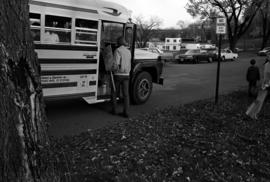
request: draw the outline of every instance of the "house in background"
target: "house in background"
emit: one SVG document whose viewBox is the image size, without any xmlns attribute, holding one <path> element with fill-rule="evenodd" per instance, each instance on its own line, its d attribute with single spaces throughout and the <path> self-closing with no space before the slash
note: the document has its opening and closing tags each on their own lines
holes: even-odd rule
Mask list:
<svg viewBox="0 0 270 182">
<path fill-rule="evenodd" d="M 163 47 L 163 50 L 172 51 L 179 51 L 181 48 L 182 39 L 180 38 L 165 38 L 165 42 L 164 46 L 166 47 Z"/>
<path fill-rule="evenodd" d="M 165 38 L 165 42 L 151 42 L 151 44 L 149 44 L 149 47 L 156 47 L 161 50 L 167 52 L 176 52 L 182 50 L 196 49 L 205 48 L 213 48 L 216 46 L 214 45 L 205 43 L 203 44 L 199 43 L 196 39 L 190 38 L 189 39 L 185 38 Z"/>
<path fill-rule="evenodd" d="M 153 45 L 161 50 L 166 51 L 179 51 L 181 48 L 182 39 L 180 38 L 165 38 L 165 42 L 152 42 Z"/>
</svg>

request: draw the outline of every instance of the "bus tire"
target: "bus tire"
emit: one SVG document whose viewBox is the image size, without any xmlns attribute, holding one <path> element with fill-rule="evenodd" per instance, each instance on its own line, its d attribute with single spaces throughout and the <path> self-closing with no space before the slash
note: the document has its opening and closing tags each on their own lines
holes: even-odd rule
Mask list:
<svg viewBox="0 0 270 182">
<path fill-rule="evenodd" d="M 134 83 L 132 89 L 132 100 L 134 104 L 142 104 L 146 102 L 149 98 L 151 94 L 152 90 L 153 83 L 152 82 L 152 77 L 149 73 L 144 71 L 144 72 L 139 73 L 136 77 L 134 81 Z"/>
</svg>

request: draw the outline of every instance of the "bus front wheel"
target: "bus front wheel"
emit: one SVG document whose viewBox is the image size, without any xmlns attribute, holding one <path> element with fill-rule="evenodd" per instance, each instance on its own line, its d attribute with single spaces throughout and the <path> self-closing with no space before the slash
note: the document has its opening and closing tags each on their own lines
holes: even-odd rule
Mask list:
<svg viewBox="0 0 270 182">
<path fill-rule="evenodd" d="M 134 104 L 142 104 L 146 102 L 149 98 L 151 94 L 152 90 L 153 83 L 152 82 L 152 77 L 149 73 L 144 71 L 144 72 L 139 73 L 136 77 L 134 81 L 134 83 L 132 89 L 132 100 Z"/>
</svg>

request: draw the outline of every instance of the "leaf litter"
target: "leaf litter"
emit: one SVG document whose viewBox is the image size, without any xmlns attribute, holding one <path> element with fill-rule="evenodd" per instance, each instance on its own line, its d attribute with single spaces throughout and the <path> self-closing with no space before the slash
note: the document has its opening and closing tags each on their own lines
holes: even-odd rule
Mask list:
<svg viewBox="0 0 270 182">
<path fill-rule="evenodd" d="M 76 136 L 65 137 L 58 139 L 52 138 L 52 146 L 54 157 L 63 181 L 124 182 L 128 181 L 149 182 L 155 181 L 160 182 L 186 181 L 197 182 L 245 182 L 270 181 L 270 100 L 266 101 L 258 120 L 252 120 L 245 115 L 245 111 L 251 102 L 243 91 L 238 91 L 228 95 L 221 96 L 218 107 L 214 103 L 213 99 L 203 100 L 184 105 L 177 107 L 170 107 L 124 121 L 118 122 L 111 126 L 96 130 L 89 130 Z"/>
</svg>

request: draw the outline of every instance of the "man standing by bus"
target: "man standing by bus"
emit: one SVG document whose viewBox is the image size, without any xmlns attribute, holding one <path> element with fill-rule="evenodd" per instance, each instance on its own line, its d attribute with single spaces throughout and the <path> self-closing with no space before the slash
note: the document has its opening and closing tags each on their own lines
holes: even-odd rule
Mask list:
<svg viewBox="0 0 270 182">
<path fill-rule="evenodd" d="M 124 103 L 123 110 L 123 112 L 119 114 L 123 115 L 122 116 L 127 118 L 129 117 L 128 113 L 129 105 L 129 81 L 131 66 L 131 54 L 130 50 L 126 47 L 127 44 L 124 38 L 122 36 L 117 39 L 118 48 L 115 50 L 114 55 L 114 74 L 115 86 L 115 90 L 112 89 L 112 98 L 113 108 L 112 113 L 116 115 L 117 106 L 117 102 L 116 97 L 117 99 L 117 93 L 120 93 L 120 87 L 123 94 Z"/>
</svg>

